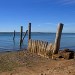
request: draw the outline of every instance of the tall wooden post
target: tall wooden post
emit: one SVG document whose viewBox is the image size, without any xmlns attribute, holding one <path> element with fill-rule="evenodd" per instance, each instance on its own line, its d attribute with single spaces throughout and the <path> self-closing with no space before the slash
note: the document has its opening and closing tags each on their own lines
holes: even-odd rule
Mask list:
<svg viewBox="0 0 75 75">
<path fill-rule="evenodd" d="M 15 39 L 15 31 L 14 29 L 13 40 L 14 42 Z"/>
<path fill-rule="evenodd" d="M 58 27 L 55 40 L 54 46 L 54 50 L 53 53 L 56 54 L 58 53 L 60 46 L 61 34 L 62 34 L 63 24 L 61 22 L 58 26 Z"/>
<path fill-rule="evenodd" d="M 28 40 L 32 39 L 31 38 L 31 23 L 29 23 L 28 30 Z"/>
<path fill-rule="evenodd" d="M 23 26 L 21 26 L 20 38 L 20 47 L 22 43 L 23 42 L 22 38 L 23 34 Z"/>
</svg>

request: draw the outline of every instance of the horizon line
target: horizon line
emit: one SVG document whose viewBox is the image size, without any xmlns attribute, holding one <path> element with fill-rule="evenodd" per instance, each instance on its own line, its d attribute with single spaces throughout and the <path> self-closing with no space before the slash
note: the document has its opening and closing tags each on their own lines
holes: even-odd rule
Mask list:
<svg viewBox="0 0 75 75">
<path fill-rule="evenodd" d="M 32 33 L 57 33 L 55 32 L 38 32 L 34 31 L 36 32 L 32 31 Z M 1 33 L 14 33 L 12 32 L 0 32 Z M 75 32 L 61 32 L 64 33 L 75 33 Z M 16 33 L 21 33 L 17 31 Z M 24 32 L 23 31 L 23 33 L 24 33 Z"/>
</svg>

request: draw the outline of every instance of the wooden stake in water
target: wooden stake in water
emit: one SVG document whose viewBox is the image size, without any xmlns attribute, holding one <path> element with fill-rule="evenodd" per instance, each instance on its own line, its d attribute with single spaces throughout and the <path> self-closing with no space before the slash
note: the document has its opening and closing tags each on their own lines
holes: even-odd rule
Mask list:
<svg viewBox="0 0 75 75">
<path fill-rule="evenodd" d="M 58 27 L 55 40 L 54 49 L 53 53 L 56 54 L 58 53 L 60 46 L 61 34 L 62 34 L 63 24 L 61 22 L 58 26 Z"/>
<path fill-rule="evenodd" d="M 31 23 L 29 23 L 28 30 L 28 40 L 32 39 L 31 38 Z"/>
<path fill-rule="evenodd" d="M 15 31 L 14 29 L 13 40 L 14 42 L 15 39 Z"/>
<path fill-rule="evenodd" d="M 27 29 L 24 35 L 23 39 L 24 41 L 24 39 L 28 32 L 28 31 Z"/>
<path fill-rule="evenodd" d="M 23 31 L 23 26 L 21 26 L 20 38 L 20 46 L 22 45 L 23 39 L 22 41 Z"/>
</svg>

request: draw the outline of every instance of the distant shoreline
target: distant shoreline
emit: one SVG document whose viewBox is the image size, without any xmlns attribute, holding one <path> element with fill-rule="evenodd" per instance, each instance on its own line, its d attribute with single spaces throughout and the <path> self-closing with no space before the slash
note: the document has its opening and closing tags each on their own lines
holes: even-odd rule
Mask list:
<svg viewBox="0 0 75 75">
<path fill-rule="evenodd" d="M 55 33 L 57 32 L 55 32 L 31 32 L 34 33 L 52 33 L 50 34 Z M 64 32 L 61 34 L 75 34 L 75 33 L 68 32 Z M 15 32 L 0 32 L 1 33 L 13 33 Z M 15 33 L 20 33 L 21 32 L 17 32 Z M 25 32 L 24 30 L 23 33 Z"/>
</svg>

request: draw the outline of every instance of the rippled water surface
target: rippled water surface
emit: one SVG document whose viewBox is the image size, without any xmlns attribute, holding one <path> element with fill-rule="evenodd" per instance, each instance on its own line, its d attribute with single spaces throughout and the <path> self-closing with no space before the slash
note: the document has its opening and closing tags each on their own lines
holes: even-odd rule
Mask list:
<svg viewBox="0 0 75 75">
<path fill-rule="evenodd" d="M 20 46 L 20 33 L 16 33 L 15 40 L 14 42 L 13 39 L 13 33 L 0 33 L 0 52 L 7 51 L 11 51 L 18 50 L 22 49 L 27 48 L 28 40 L 28 36 L 26 36 L 23 43 L 21 49 Z M 75 34 L 73 33 L 63 33 L 61 37 L 61 47 L 59 47 L 63 49 L 64 48 L 69 48 L 75 50 Z M 31 36 L 33 40 L 34 39 L 37 40 L 41 40 L 46 41 L 50 43 L 54 43 L 55 37 L 55 33 L 35 33 L 37 32 L 31 34 L 33 35 Z"/>
</svg>

